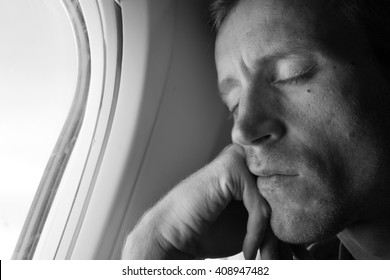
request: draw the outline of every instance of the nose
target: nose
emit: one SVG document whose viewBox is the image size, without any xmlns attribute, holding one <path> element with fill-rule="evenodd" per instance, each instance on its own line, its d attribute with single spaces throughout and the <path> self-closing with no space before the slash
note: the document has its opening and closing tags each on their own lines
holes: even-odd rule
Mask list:
<svg viewBox="0 0 390 280">
<path fill-rule="evenodd" d="M 261 145 L 269 145 L 278 141 L 286 134 L 286 127 L 278 115 L 282 105 L 274 98 L 266 98 L 263 93 L 261 97 L 257 92 L 251 92 L 246 94 L 242 95 L 232 131 L 232 141 L 242 146 Z"/>
</svg>

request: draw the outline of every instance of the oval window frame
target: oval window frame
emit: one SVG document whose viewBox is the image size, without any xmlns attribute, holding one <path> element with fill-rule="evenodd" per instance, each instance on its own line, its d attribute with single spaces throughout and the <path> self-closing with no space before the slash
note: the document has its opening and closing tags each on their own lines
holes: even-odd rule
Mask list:
<svg viewBox="0 0 390 280">
<path fill-rule="evenodd" d="M 48 163 L 20 235 L 12 259 L 65 259 L 71 252 L 86 210 L 108 139 L 115 110 L 121 70 L 122 52 L 122 24 L 120 2 L 96 0 L 61 0 L 67 10 L 73 26 L 78 50 L 78 75 L 77 90 L 65 124 Z"/>
</svg>

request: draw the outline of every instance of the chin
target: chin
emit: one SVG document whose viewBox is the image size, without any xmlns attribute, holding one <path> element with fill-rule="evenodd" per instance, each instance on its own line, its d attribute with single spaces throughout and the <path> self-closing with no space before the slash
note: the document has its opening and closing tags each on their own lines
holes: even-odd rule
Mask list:
<svg viewBox="0 0 390 280">
<path fill-rule="evenodd" d="M 307 244 L 317 242 L 333 236 L 343 230 L 343 218 L 338 214 L 342 213 L 335 208 L 328 205 L 319 209 L 296 209 L 288 211 L 272 211 L 270 222 L 271 227 L 276 237 L 287 243 L 294 244 Z"/>
<path fill-rule="evenodd" d="M 270 205 L 271 210 L 270 225 L 276 237 L 282 241 L 292 244 L 307 244 L 317 242 L 326 239 L 335 235 L 344 229 L 353 211 L 354 200 L 349 196 L 347 200 L 344 194 L 348 194 L 348 192 L 341 192 L 343 189 L 340 185 L 328 183 L 333 180 L 316 180 L 304 177 L 299 177 L 286 184 L 281 184 L 269 186 L 263 185 L 259 187 L 260 192 Z"/>
</svg>

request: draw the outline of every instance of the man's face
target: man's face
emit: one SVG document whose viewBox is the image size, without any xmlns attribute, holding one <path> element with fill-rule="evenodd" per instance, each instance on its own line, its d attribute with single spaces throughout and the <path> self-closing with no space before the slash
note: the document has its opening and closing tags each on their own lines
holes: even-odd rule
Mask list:
<svg viewBox="0 0 390 280">
<path fill-rule="evenodd" d="M 383 130 L 385 93 L 388 89 L 386 81 L 370 62 L 368 46 L 360 39 L 361 34 L 335 13 L 316 1 L 266 0 L 241 0 L 225 19 L 218 34 L 216 44 L 216 60 L 221 97 L 234 116 L 233 141 L 245 148 L 249 170 L 257 177 L 259 191 L 269 203 L 272 210 L 271 226 L 276 236 L 287 242 L 298 243 L 317 241 L 338 232 L 350 224 L 373 218 L 380 212 L 385 192 L 383 170 L 388 163 L 385 146 L 386 142 Z"/>
</svg>

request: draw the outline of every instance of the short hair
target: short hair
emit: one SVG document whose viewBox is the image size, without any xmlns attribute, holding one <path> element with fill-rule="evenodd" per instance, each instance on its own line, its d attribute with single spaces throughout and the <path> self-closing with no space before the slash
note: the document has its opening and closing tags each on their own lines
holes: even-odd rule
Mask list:
<svg viewBox="0 0 390 280">
<path fill-rule="evenodd" d="M 357 28 L 361 28 L 363 32 L 364 32 L 372 50 L 373 57 L 380 65 L 390 65 L 390 0 L 323 0 L 341 14 L 340 15 L 346 19 L 351 24 Z M 211 22 L 216 33 L 218 32 L 224 20 L 241 0 L 211 0 L 210 9 Z"/>
<path fill-rule="evenodd" d="M 233 8 L 240 0 L 215 0 L 211 2 L 209 10 L 210 10 L 211 21 L 214 29 L 217 33 L 218 32 L 221 26 L 223 21 L 228 14 L 230 13 Z"/>
</svg>

